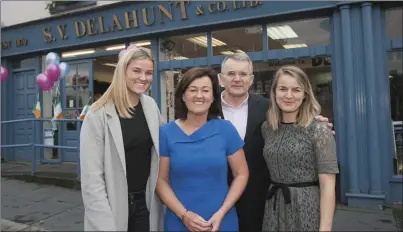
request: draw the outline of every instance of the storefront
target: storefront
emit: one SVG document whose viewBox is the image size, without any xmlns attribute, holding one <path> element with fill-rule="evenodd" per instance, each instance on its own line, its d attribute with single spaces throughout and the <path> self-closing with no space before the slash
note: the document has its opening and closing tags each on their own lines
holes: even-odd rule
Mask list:
<svg viewBox="0 0 403 232">
<path fill-rule="evenodd" d="M 49 18 L 2 29 L 2 64 L 9 70 L 10 78 L 2 84 L 2 121 L 33 117 L 32 108 L 39 92 L 43 118 L 52 118 L 52 102 L 56 91 L 41 92 L 35 84 L 35 76 L 44 70 L 44 56 L 50 51 L 58 53 L 62 60 L 70 64 L 70 73 L 59 85 L 62 107 L 65 118 L 76 118 L 90 97 L 97 99 L 105 90 L 111 81 L 118 52 L 129 44 L 136 44 L 150 49 L 156 58 L 154 80 L 149 93 L 157 102 L 167 120 L 173 120 L 173 91 L 181 75 L 188 69 L 195 66 L 212 66 L 219 72 L 221 63 L 225 55 L 240 51 L 247 52 L 254 62 L 255 82 L 250 92 L 266 96 L 275 70 L 283 64 L 296 64 L 308 73 L 316 95 L 323 108 L 322 114 L 335 124 L 338 155 L 341 173 L 338 191 L 341 201 L 350 205 L 377 207 L 402 201 L 402 125 L 403 118 L 402 21 L 402 9 L 389 3 L 359 2 L 352 3 L 317 1 L 306 2 L 226 1 L 174 1 L 170 2 L 124 2 L 97 8 L 84 12 Z M 45 122 L 40 127 L 21 123 L 7 126 L 2 132 L 2 144 L 24 144 L 29 139 L 44 141 L 44 132 L 50 128 L 56 128 L 53 145 L 78 146 L 78 126 L 73 122 Z M 31 150 L 24 148 L 2 149 L 10 160 L 29 160 L 33 153 L 43 162 L 54 160 L 69 162 L 77 162 L 77 151 L 44 146 L 45 148 Z"/>
</svg>

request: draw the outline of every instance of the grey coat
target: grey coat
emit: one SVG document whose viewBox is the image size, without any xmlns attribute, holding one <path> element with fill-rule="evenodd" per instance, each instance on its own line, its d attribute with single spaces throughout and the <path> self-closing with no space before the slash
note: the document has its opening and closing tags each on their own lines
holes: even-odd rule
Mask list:
<svg viewBox="0 0 403 232">
<path fill-rule="evenodd" d="M 128 191 L 126 173 L 125 154 L 122 135 L 120 121 L 113 102 L 108 102 L 105 106 L 94 112 L 90 111 L 87 114 L 82 125 L 80 137 L 81 187 L 83 200 L 85 209 L 84 224 L 85 231 L 127 231 L 128 223 Z M 163 231 L 163 216 L 164 208 L 155 191 L 159 168 L 159 127 L 164 121 L 161 116 L 156 102 L 150 96 L 142 95 L 140 99 L 151 135 L 154 145 L 151 154 L 151 168 L 146 190 L 146 198 L 147 206 L 150 212 L 150 231 Z"/>
</svg>

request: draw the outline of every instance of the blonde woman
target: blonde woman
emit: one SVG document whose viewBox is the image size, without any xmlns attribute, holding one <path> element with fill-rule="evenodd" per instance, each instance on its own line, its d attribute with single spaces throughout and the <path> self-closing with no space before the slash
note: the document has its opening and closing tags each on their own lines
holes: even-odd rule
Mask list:
<svg viewBox="0 0 403 232">
<path fill-rule="evenodd" d="M 265 140 L 264 155 L 271 177 L 271 184 L 267 196 L 263 226 L 263 231 L 331 231 L 335 207 L 335 175 L 338 171 L 335 140 L 331 130 L 326 123 L 317 121 L 314 117 L 320 113 L 320 106 L 314 96 L 311 85 L 307 76 L 301 69 L 293 66 L 286 66 L 279 69 L 275 75 L 270 95 L 271 101 L 271 106 L 268 111 L 268 119 L 262 126 L 262 134 Z"/>
<path fill-rule="evenodd" d="M 89 231 L 158 231 L 163 229 L 158 225 L 162 225 L 162 206 L 155 193 L 159 164 L 159 127 L 163 122 L 158 108 L 154 100 L 144 94 L 149 88 L 152 81 L 154 66 L 154 59 L 148 50 L 132 46 L 121 52 L 114 74 L 112 83 L 103 96 L 94 103 L 86 116 L 82 126 L 80 138 L 81 182 L 82 195 L 85 209 L 84 230 Z"/>
</svg>

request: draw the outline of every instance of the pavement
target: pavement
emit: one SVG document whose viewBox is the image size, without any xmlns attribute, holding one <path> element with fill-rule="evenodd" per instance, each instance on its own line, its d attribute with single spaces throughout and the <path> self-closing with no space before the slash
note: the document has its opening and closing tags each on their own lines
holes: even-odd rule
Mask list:
<svg viewBox="0 0 403 232">
<path fill-rule="evenodd" d="M 46 185 L 3 177 L 1 179 L 1 208 L 1 216 L 2 220 L 1 231 L 83 231 L 83 224 L 84 210 L 80 190 L 66 188 L 50 185 Z M 337 205 L 333 230 L 336 231 L 397 231 L 396 223 L 391 209 L 387 208 L 383 210 L 369 210 L 349 207 L 342 205 Z"/>
</svg>

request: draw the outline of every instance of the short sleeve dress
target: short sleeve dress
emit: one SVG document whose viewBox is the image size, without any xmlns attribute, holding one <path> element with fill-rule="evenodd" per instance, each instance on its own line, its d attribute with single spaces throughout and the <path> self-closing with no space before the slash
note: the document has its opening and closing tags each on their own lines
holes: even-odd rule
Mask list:
<svg viewBox="0 0 403 232">
<path fill-rule="evenodd" d="M 221 119 L 213 119 L 208 121 L 200 128 L 190 135 L 185 134 L 176 122 L 170 122 L 160 127 L 160 156 L 170 157 L 170 185 L 176 196 L 186 209 L 196 213 L 208 221 L 221 207 L 227 195 L 229 188 L 227 181 L 228 169 L 228 163 L 227 158 L 243 147 L 244 143 L 233 125 L 229 121 Z M 165 231 L 188 231 L 182 222 L 171 210 L 167 208 L 165 216 L 164 227 Z M 226 215 L 221 224 L 220 231 L 238 231 L 238 219 L 234 206 Z"/>
<path fill-rule="evenodd" d="M 286 184 L 288 186 L 298 183 L 318 182 L 319 178 L 319 174 L 323 174 L 327 173 L 331 174 L 338 173 L 335 139 L 331 131 L 325 123 L 314 120 L 308 127 L 304 128 L 298 127 L 293 124 L 281 124 L 278 130 L 274 131 L 266 121 L 262 126 L 262 134 L 265 140 L 264 153 L 264 157 L 270 173 L 271 180 L 276 183 Z M 320 223 L 320 193 L 318 184 L 304 187 L 289 187 L 289 201 L 287 205 L 284 192 L 287 192 L 281 188 L 274 192 L 273 197 L 269 198 L 266 202 L 263 224 L 263 231 L 318 231 Z M 271 185 L 270 190 L 274 187 Z"/>
</svg>

